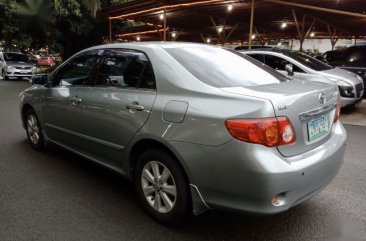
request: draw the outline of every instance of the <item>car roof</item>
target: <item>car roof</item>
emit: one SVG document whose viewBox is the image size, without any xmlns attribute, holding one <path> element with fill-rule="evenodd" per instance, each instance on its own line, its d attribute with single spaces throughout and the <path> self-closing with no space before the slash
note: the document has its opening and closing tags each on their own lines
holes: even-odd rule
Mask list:
<svg viewBox="0 0 366 241">
<path fill-rule="evenodd" d="M 136 42 L 120 43 L 116 43 L 101 45 L 89 48 L 91 51 L 91 49 L 110 48 L 122 48 L 141 47 L 157 47 L 164 48 L 185 47 L 191 47 L 208 46 L 217 47 L 213 45 L 212 45 L 187 42 L 166 42 L 152 41 L 150 42 Z"/>
<path fill-rule="evenodd" d="M 289 53 L 298 52 L 293 50 L 284 49 L 273 47 L 271 48 L 262 48 L 246 50 L 240 50 L 240 52 L 267 52 L 284 53 Z"/>
</svg>

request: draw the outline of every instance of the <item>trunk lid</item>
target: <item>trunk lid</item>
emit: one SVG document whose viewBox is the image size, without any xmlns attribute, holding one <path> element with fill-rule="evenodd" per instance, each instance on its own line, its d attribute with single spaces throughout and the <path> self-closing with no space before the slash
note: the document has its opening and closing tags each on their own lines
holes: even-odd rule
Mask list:
<svg viewBox="0 0 366 241">
<path fill-rule="evenodd" d="M 327 141 L 330 137 L 334 119 L 338 97 L 338 90 L 337 85 L 311 81 L 292 80 L 288 82 L 283 82 L 276 84 L 253 86 L 244 88 L 240 87 L 228 88 L 222 88 L 223 91 L 260 98 L 264 98 L 272 102 L 275 116 L 285 116 L 290 120 L 294 128 L 296 135 L 296 143 L 289 145 L 279 146 L 278 149 L 281 154 L 288 157 L 301 154 L 317 147 Z"/>
</svg>

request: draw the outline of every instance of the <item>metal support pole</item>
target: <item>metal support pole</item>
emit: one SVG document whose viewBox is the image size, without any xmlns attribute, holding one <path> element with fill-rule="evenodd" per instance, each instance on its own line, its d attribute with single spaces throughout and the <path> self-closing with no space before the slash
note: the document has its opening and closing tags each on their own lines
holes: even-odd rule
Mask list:
<svg viewBox="0 0 366 241">
<path fill-rule="evenodd" d="M 293 43 L 294 39 L 292 37 L 291 39 L 291 50 L 293 50 Z"/>
<path fill-rule="evenodd" d="M 254 12 L 255 4 L 255 0 L 252 0 L 251 3 L 251 9 L 250 26 L 249 36 L 248 45 L 248 49 L 251 49 L 252 45 L 252 36 L 253 32 L 254 18 Z"/>
<path fill-rule="evenodd" d="M 109 19 L 109 42 L 112 43 L 112 19 Z"/>
<path fill-rule="evenodd" d="M 166 9 L 164 9 L 164 36 L 163 41 L 165 42 L 167 38 L 167 33 L 166 32 L 167 26 L 166 13 Z"/>
</svg>

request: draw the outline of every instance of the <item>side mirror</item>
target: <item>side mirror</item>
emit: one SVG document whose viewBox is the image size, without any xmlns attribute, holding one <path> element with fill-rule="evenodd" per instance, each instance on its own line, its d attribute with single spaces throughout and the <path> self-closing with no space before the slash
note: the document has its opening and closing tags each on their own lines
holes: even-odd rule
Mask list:
<svg viewBox="0 0 366 241">
<path fill-rule="evenodd" d="M 48 75 L 46 74 L 40 74 L 38 75 L 34 75 L 31 79 L 31 84 L 34 85 L 45 85 L 48 81 Z"/>
<path fill-rule="evenodd" d="M 289 76 L 293 76 L 294 75 L 293 66 L 292 64 L 287 64 L 285 67 L 285 69 L 287 72 Z"/>
</svg>

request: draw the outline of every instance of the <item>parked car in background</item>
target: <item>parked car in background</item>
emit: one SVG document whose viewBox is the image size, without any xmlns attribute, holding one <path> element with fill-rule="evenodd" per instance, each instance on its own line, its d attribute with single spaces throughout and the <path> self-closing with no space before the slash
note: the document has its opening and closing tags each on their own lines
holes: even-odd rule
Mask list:
<svg viewBox="0 0 366 241">
<path fill-rule="evenodd" d="M 32 87 L 21 93 L 20 112 L 30 145 L 36 149 L 44 148 L 46 142 L 55 143 L 116 171 L 134 181 L 142 205 L 152 217 L 162 222 L 175 221 L 190 213 L 198 214 L 210 208 L 268 214 L 283 212 L 311 197 L 327 186 L 336 175 L 343 161 L 347 134 L 339 119 L 340 104 L 337 86 L 316 82 L 295 80 L 290 81 L 283 75 L 245 55 L 210 45 L 183 43 L 140 42 L 99 46 L 82 51 L 69 59 L 48 75 L 34 77 Z"/>
<path fill-rule="evenodd" d="M 51 55 L 51 56 L 55 63 L 61 63 L 62 62 L 62 58 L 60 54 L 58 53 L 54 53 L 52 54 Z"/>
<path fill-rule="evenodd" d="M 329 51 L 325 52 L 322 56 L 322 61 L 330 64 L 335 61 L 337 61 L 341 60 L 344 54 L 344 50 L 332 50 L 334 51 Z"/>
<path fill-rule="evenodd" d="M 295 78 L 303 80 L 312 80 L 319 81 L 327 79 L 332 81 L 338 86 L 341 97 L 340 99 L 342 107 L 350 106 L 354 105 L 361 100 L 364 93 L 364 85 L 361 77 L 356 74 L 346 70 L 331 66 L 303 53 L 294 51 L 277 49 L 273 49 L 269 50 L 257 50 L 241 52 L 254 58 L 276 70 L 284 74 L 289 74 Z M 320 76 L 325 78 L 316 78 Z"/>
<path fill-rule="evenodd" d="M 46 56 L 41 56 L 38 60 L 37 65 L 40 66 L 47 66 L 51 67 L 55 65 L 55 61 L 53 60 L 52 56 L 48 56 L 50 55 Z"/>
<path fill-rule="evenodd" d="M 31 62 L 27 55 L 19 53 L 7 52 L 3 53 L 0 53 L 0 68 L 1 74 L 4 80 L 8 80 L 11 78 L 21 78 L 25 77 L 30 78 L 36 73 L 36 68 L 35 64 Z"/>
<path fill-rule="evenodd" d="M 328 61 L 329 64 L 352 72 L 362 77 L 363 78 L 364 86 L 366 85 L 366 46 L 352 46 L 347 49 L 343 52 L 341 57 L 329 60 Z M 366 97 L 365 93 L 364 92 L 364 97 Z"/>
</svg>

